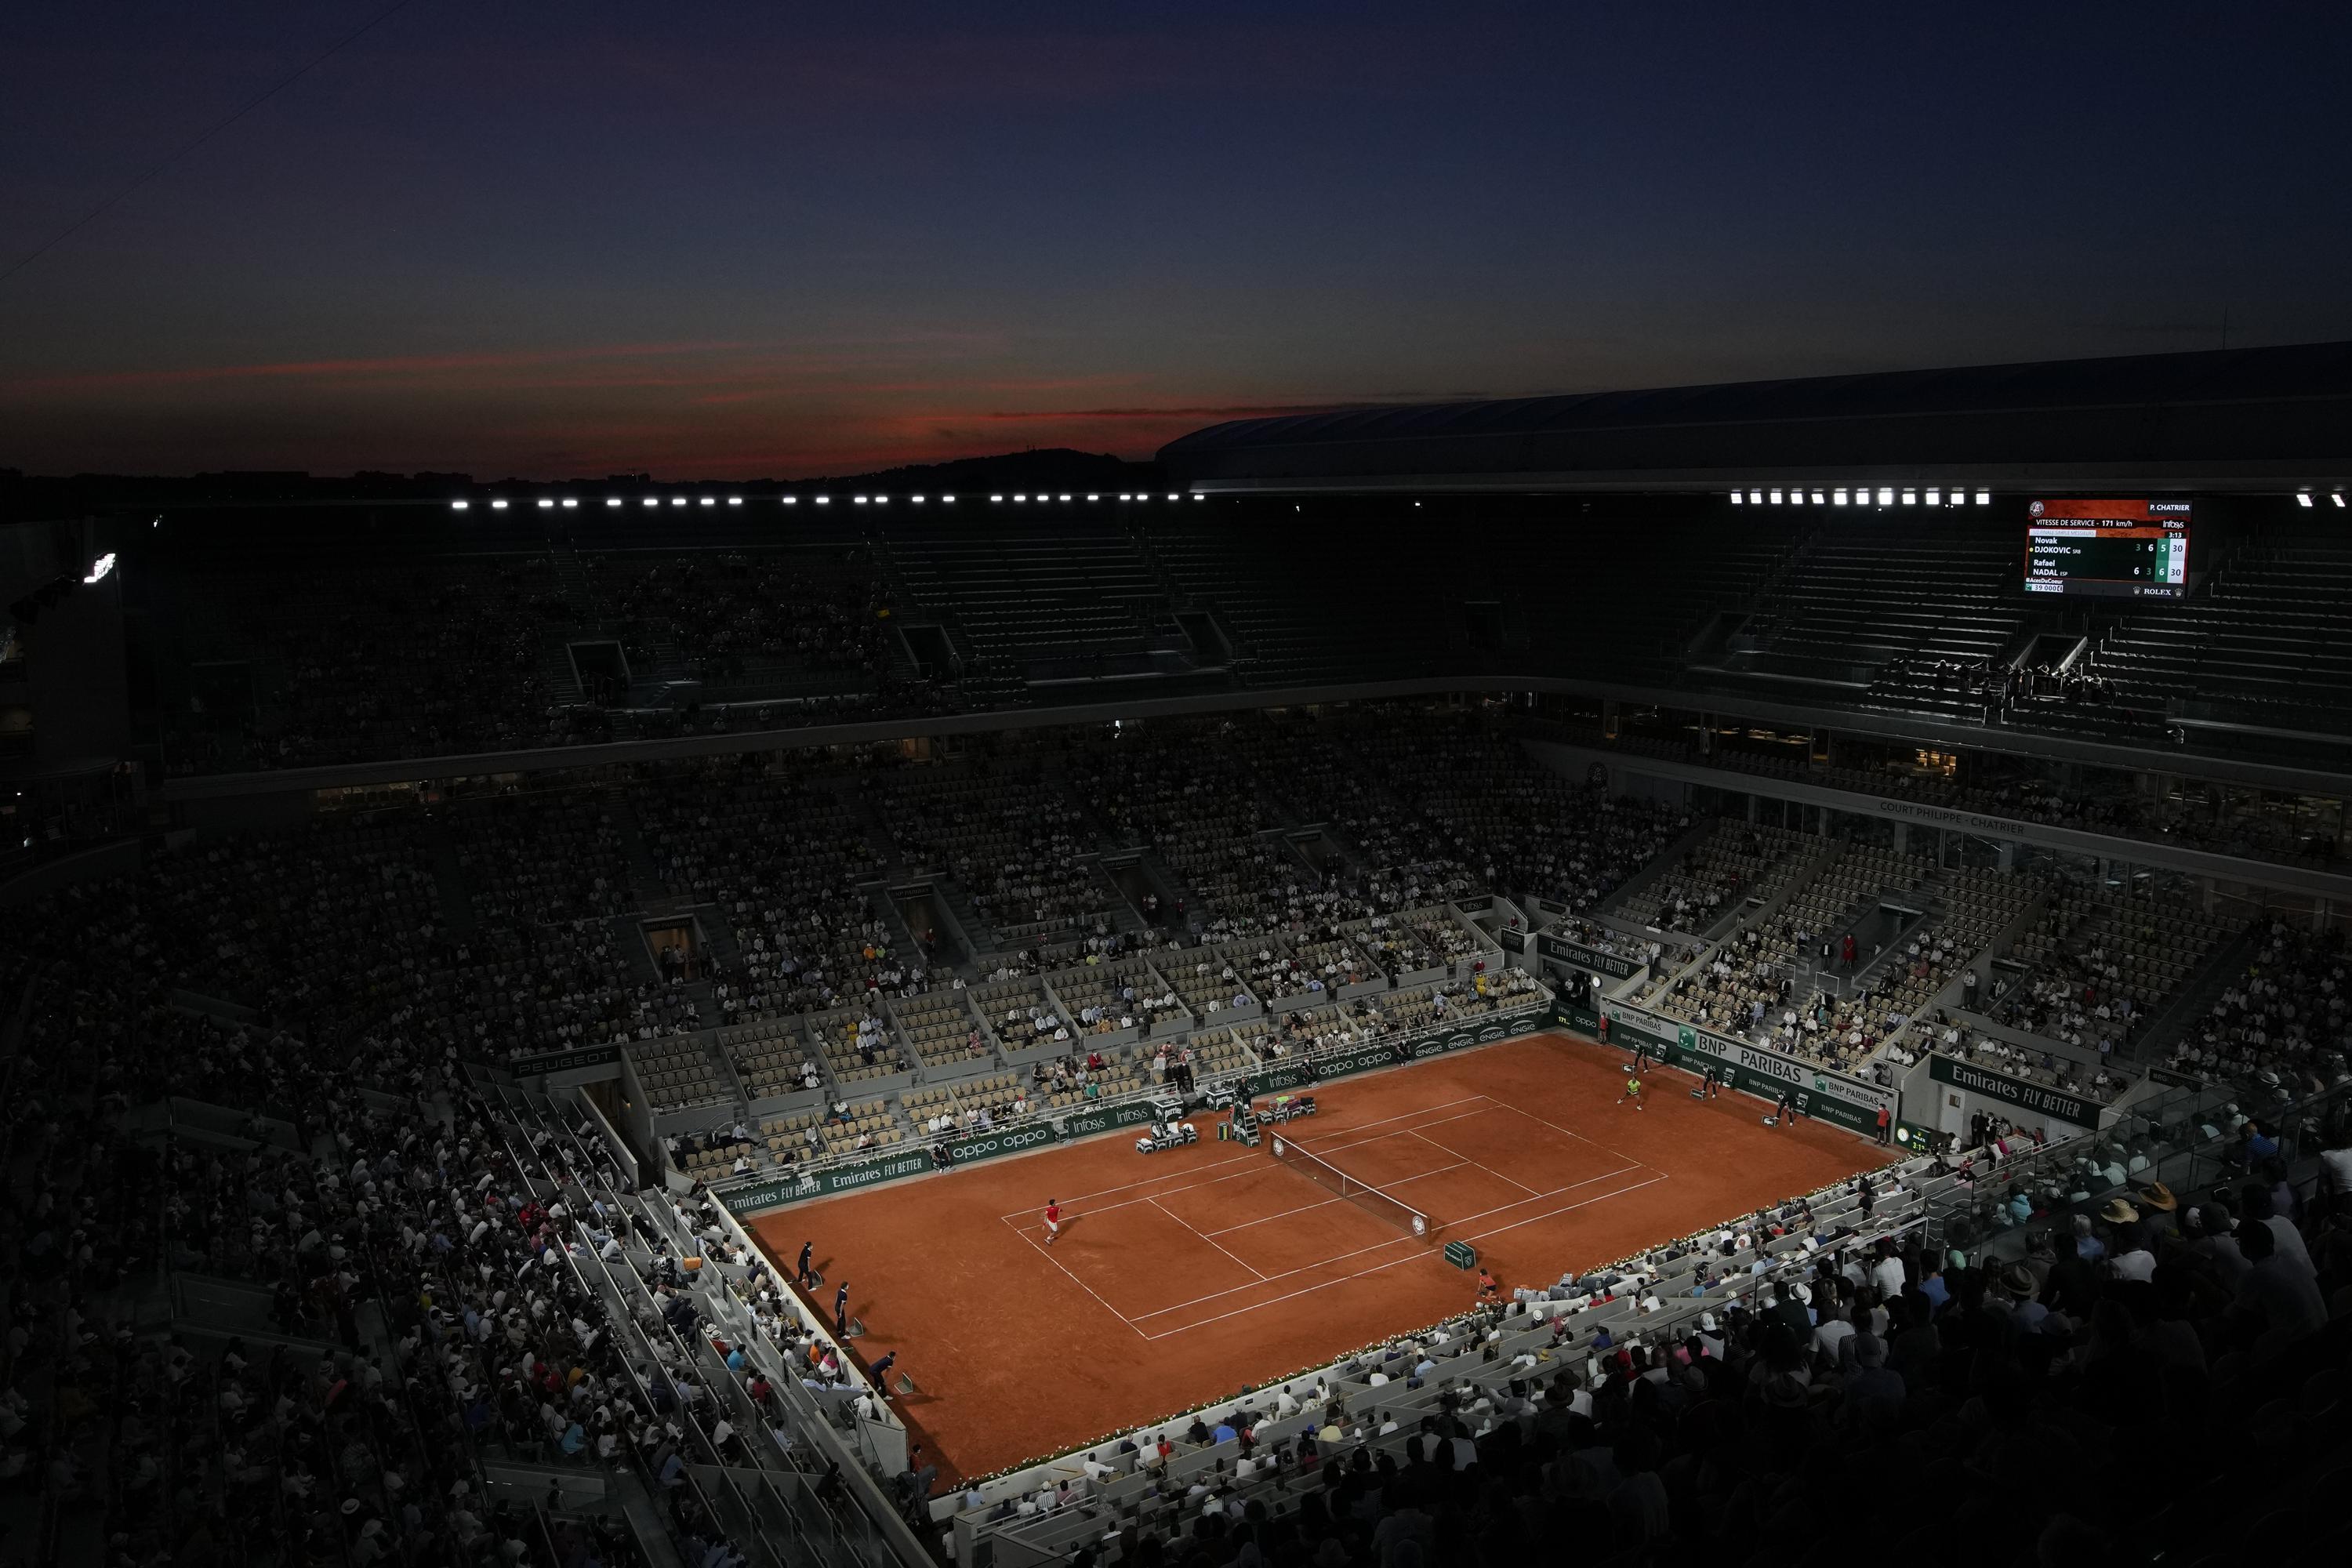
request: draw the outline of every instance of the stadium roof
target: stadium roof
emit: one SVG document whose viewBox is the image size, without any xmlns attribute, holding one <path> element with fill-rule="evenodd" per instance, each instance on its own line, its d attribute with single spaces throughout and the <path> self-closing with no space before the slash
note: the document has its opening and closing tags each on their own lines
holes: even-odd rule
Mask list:
<svg viewBox="0 0 2352 1568">
<path fill-rule="evenodd" d="M 1366 407 L 1219 424 L 1174 440 L 1159 453 L 1175 480 L 1213 491 L 1412 489 L 1697 490 L 1737 488 L 1751 480 L 1943 482 L 2010 489 L 2105 486 L 2265 491 L 2352 475 L 2352 342 L 2286 346 L 1750 382 L 1490 401 Z"/>
</svg>

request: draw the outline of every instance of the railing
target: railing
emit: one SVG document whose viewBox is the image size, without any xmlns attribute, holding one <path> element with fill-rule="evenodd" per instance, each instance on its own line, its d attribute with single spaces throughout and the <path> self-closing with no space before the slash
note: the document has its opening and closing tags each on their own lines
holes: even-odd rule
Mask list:
<svg viewBox="0 0 2352 1568">
<path fill-rule="evenodd" d="M 1309 1046 L 1300 1052 L 1195 1079 L 1194 1096 L 1202 1099 L 1223 1090 L 1238 1090 L 1238 1085 L 1275 1066 L 1295 1063 L 1309 1066 L 1372 1043 L 1408 1048 L 1424 1039 L 1453 1033 L 1482 1018 L 1554 1004 L 1553 993 L 1539 985 L 1528 991 L 1486 998 L 1493 1005 L 1410 1030 L 1365 1036 L 1344 1046 Z M 709 1191 L 723 1202 L 730 1193 L 770 1183 L 786 1174 L 814 1179 L 835 1168 L 862 1163 L 887 1151 L 878 1149 L 833 1155 L 787 1167 L 769 1166 L 726 1182 L 709 1184 Z M 1081 1107 L 1041 1110 L 992 1122 L 989 1131 L 999 1131 L 1066 1119 L 1075 1110 L 1089 1112 L 1128 1107 L 1175 1096 L 1173 1088 L 1154 1086 L 1087 1102 Z M 1072 1046 L 1082 1044 L 1082 1037 L 1075 1037 Z"/>
<path fill-rule="evenodd" d="M 2225 1133 L 2208 1140 L 2196 1132 L 2207 1112 L 2226 1119 L 2225 1106 L 2233 1105 L 2275 1133 L 2281 1158 L 2290 1167 L 2309 1152 L 2306 1133 L 2327 1110 L 2352 1096 L 2352 1085 L 2336 1084 L 2316 1093 L 2293 1094 L 2215 1083 L 2177 1088 L 2126 1109 L 2110 1126 L 2034 1148 L 1994 1164 L 1979 1163 L 1972 1186 L 1958 1187 L 1930 1202 L 1931 1235 L 1942 1243 L 1959 1235 L 1952 1221 L 1965 1219 L 1966 1247 L 1985 1253 L 2008 1247 L 2030 1226 L 2047 1226 L 2060 1213 L 2092 1212 L 2112 1194 L 2157 1182 L 2182 1194 L 2248 1173 L 2239 1142 Z M 2145 1169 L 2129 1173 L 2124 1189 L 2101 1185 L 2080 1202 L 2056 1205 L 2021 1223 L 2008 1221 L 1998 1194 L 2016 1186 L 2032 1197 L 2041 1184 L 2071 1173 L 2077 1158 L 2104 1145 L 2162 1150 Z"/>
<path fill-rule="evenodd" d="M 771 1485 L 754 1497 L 746 1497 L 730 1462 L 698 1424 L 689 1420 L 744 1517 L 782 1525 L 807 1554 L 824 1557 L 823 1547 L 831 1543 L 866 1563 L 883 1563 L 906 1555 L 907 1542 L 891 1539 L 887 1529 L 859 1510 L 845 1515 L 821 1508 L 822 1519 L 812 1522 L 793 1503 L 790 1490 Z M 661 1331 L 682 1362 L 698 1369 L 707 1386 L 724 1391 L 728 1416 L 740 1432 L 746 1454 L 772 1466 L 777 1451 L 751 1438 L 772 1429 L 770 1415 L 753 1405 L 745 1388 L 719 1358 L 701 1331 L 682 1340 L 664 1321 Z M 851 1458 L 794 1371 L 739 1310 L 730 1312 L 729 1336 L 764 1349 L 778 1395 L 820 1457 L 838 1465 Z M 601 1166 L 561 1117 L 538 1117 L 543 1128 L 552 1123 L 579 1159 L 572 1177 L 585 1189 L 591 1179 L 602 1186 L 608 1206 L 626 1212 L 626 1205 L 604 1181 Z M 593 1245 L 581 1247 L 572 1262 L 579 1273 L 578 1257 L 587 1257 L 605 1285 L 598 1299 L 622 1305 L 625 1320 L 628 1291 Z M 692 1238 L 677 1236 L 667 1214 L 656 1207 L 646 1218 L 677 1246 L 692 1245 Z M 722 1291 L 717 1300 L 730 1309 L 738 1306 Z M 650 1404 L 650 1389 L 640 1387 L 640 1394 Z"/>
</svg>

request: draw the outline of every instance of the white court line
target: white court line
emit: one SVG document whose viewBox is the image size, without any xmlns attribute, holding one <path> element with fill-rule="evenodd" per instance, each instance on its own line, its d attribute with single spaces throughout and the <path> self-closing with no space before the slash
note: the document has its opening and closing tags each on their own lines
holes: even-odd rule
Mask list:
<svg viewBox="0 0 2352 1568">
<path fill-rule="evenodd" d="M 1413 1256 L 1374 1265 L 1337 1279 L 1327 1281 L 1179 1327 L 1175 1329 L 1144 1336 L 1147 1340 L 1154 1342 L 1249 1312 L 1253 1312 L 1337 1285 L 1345 1284 L 1413 1260 L 1423 1254 L 1417 1253 Z M 1660 1175 L 1520 1221 L 1456 1239 L 1474 1241 L 1496 1235 L 1614 1197 L 1665 1179 Z"/>
<path fill-rule="evenodd" d="M 1342 1197 L 1330 1197 L 1318 1202 L 1302 1205 L 1297 1207 L 1202 1234 L 1207 1237 L 1220 1236 L 1242 1229 L 1349 1200 Z"/>
<path fill-rule="evenodd" d="M 1457 1157 L 1457 1166 L 1440 1167 L 1441 1170 L 1458 1168 L 1459 1164 L 1473 1163 L 1462 1152 L 1428 1137 L 1417 1130 L 1412 1134 L 1432 1147 Z M 1537 1195 L 1537 1190 L 1511 1178 L 1482 1161 L 1476 1163 L 1480 1170 L 1530 1195 Z M 1420 1180 L 1420 1176 L 1406 1180 Z"/>
<path fill-rule="evenodd" d="M 1082 1194 L 1066 1201 L 1066 1208 L 1088 1200 L 1153 1184 L 1154 1183 L 1171 1180 L 1181 1175 L 1198 1173 L 1179 1171 L 1143 1178 L 1137 1181 Z M 1478 1100 L 1489 1101 L 1488 1109 L 1494 1109 L 1498 1102 L 1493 1102 L 1490 1096 L 1475 1095 L 1423 1108 L 1420 1110 L 1412 1111 L 1349 1128 L 1333 1135 L 1340 1138 L 1351 1132 L 1422 1114 L 1426 1110 L 1449 1109 L 1454 1106 Z M 1213 1170 L 1228 1164 L 1253 1158 L 1251 1153 L 1244 1152 L 1214 1161 L 1198 1169 L 1202 1170 Z M 1008 1220 L 1024 1218 L 1043 1208 L 1041 1204 L 1002 1215 L 999 1218 Z M 1197 1183 L 1186 1186 L 1171 1189 L 1171 1193 L 1192 1190 L 1192 1186 L 1204 1184 Z M 1298 1143 L 1301 1148 L 1307 1147 L 1304 1142 L 1291 1137 L 1292 1142 Z M 1463 1115 L 1475 1115 L 1483 1112 L 1473 1111 Z M 1440 1121 L 1456 1120 L 1460 1118 L 1444 1118 Z M 1436 1125 L 1437 1121 L 1424 1124 Z M 1381 1134 L 1384 1137 L 1395 1134 Z"/>
<path fill-rule="evenodd" d="M 1450 1228 L 1524 1205 L 1529 1202 L 1558 1196 L 1599 1181 L 1607 1180 L 1641 1166 L 1631 1164 L 1565 1187 L 1519 1199 L 1444 1223 Z M 1413 1242 L 1413 1238 L 1402 1235 L 1261 1278 L 1266 1282 L 1276 1281 L 1398 1245 Z M 1137 1322 L 1227 1296 L 1248 1287 L 1235 1287 L 1137 1315 L 1130 1323 Z"/>
<path fill-rule="evenodd" d="M 1505 1108 L 1564 1135 L 1601 1149 L 1621 1159 L 1631 1159 L 1623 1152 L 1528 1112 L 1517 1106 L 1506 1106 Z M 1635 1164 L 1655 1171 L 1660 1169 L 1644 1162 L 1633 1161 Z M 1659 1171 L 1660 1177 L 1664 1177 L 1665 1172 Z"/>
<path fill-rule="evenodd" d="M 1014 1232 L 1032 1246 L 1045 1258 L 1091 1297 L 1111 1316 L 1133 1329 L 1135 1325 L 1111 1307 L 1107 1300 L 1053 1257 L 1050 1249 L 1029 1236 L 1017 1226 L 1013 1226 Z M 1135 1329 L 1139 1336 L 1147 1338 L 1139 1329 Z M 1011 1225 L 1009 1216 L 1004 1222 Z"/>
<path fill-rule="evenodd" d="M 1253 1266 L 1186 1222 L 1168 1211 L 1155 1200 L 1147 1200 L 1165 1216 L 1208 1244 L 1252 1274 L 1257 1282 L 1264 1282 L 1266 1277 Z"/>
<path fill-rule="evenodd" d="M 1271 1160 L 1242 1155 L 1247 1163 L 1248 1168 L 1170 1188 L 1116 1203 L 1090 1207 L 1082 1212 L 1094 1215 L 1107 1215 L 1124 1207 L 1143 1204 L 1156 1204 L 1161 1198 L 1177 1195 L 1228 1181 L 1246 1177 L 1275 1167 Z M 1236 1163 L 1228 1160 L 1218 1164 Z M 1206 1169 L 1216 1169 L 1216 1164 Z"/>
<path fill-rule="evenodd" d="M 1181 1171 L 1171 1172 L 1075 1197 L 1068 1202 L 1074 1205 L 1090 1198 L 1129 1190 L 1135 1187 L 1149 1185 L 1155 1182 L 1168 1180 L 1189 1173 Z M 1245 1152 L 1212 1162 L 1202 1169 L 1213 1169 L 1251 1156 Z M 1005 1219 L 1019 1218 L 1041 1210 L 1044 1205 L 1036 1205 L 999 1217 Z"/>
<path fill-rule="evenodd" d="M 1437 1126 L 1452 1121 L 1486 1114 L 1492 1110 L 1514 1109 L 1498 1101 L 1492 1101 L 1480 1110 L 1432 1120 L 1415 1128 L 1402 1129 L 1345 1142 L 1333 1142 L 1319 1149 L 1311 1146 L 1303 1139 L 1292 1138 L 1292 1142 L 1308 1152 L 1323 1156 L 1392 1137 L 1414 1135 L 1423 1127 Z M 1332 1135 L 1334 1140 L 1348 1137 L 1349 1133 L 1362 1130 L 1358 1128 L 1341 1129 Z M 1490 1097 L 1477 1096 L 1470 1098 L 1486 1100 Z M 1456 1100 L 1446 1104 L 1459 1104 L 1466 1101 Z M 1381 1123 L 1366 1123 L 1367 1127 Z M 1392 1121 L 1399 1118 L 1385 1119 Z"/>
</svg>

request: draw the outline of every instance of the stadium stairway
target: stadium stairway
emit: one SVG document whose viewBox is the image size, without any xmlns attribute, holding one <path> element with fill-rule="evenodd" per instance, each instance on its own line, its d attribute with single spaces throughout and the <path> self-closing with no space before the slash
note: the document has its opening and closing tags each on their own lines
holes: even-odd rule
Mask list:
<svg viewBox="0 0 2352 1568">
<path fill-rule="evenodd" d="M 1083 857 L 1096 883 L 1107 892 L 1108 899 L 1105 912 L 1109 916 L 1114 932 L 1125 939 L 1150 934 L 1152 929 L 1141 913 L 1128 899 L 1123 889 L 1104 865 L 1099 853 L 1089 853 Z"/>
<path fill-rule="evenodd" d="M 632 895 L 638 909 L 650 912 L 669 912 L 681 906 L 681 901 L 668 893 L 635 812 L 617 801 L 611 816 L 619 837 L 623 861 L 629 870 Z"/>
<path fill-rule="evenodd" d="M 1688 829 L 1653 857 L 1650 862 L 1620 885 L 1602 902 L 1600 912 L 1612 913 L 1621 910 L 1645 889 L 1671 875 L 1688 855 L 1704 844 L 1717 825 L 1717 817 L 1696 816 Z M 1540 757 L 1536 759 L 1538 767 L 1545 765 Z"/>
<path fill-rule="evenodd" d="M 882 922 L 887 933 L 888 945 L 897 952 L 920 953 L 920 945 L 894 899 L 889 896 L 887 884 L 878 881 L 866 885 L 861 889 L 867 910 L 873 918 Z"/>
<path fill-rule="evenodd" d="M 437 815 L 427 815 L 422 821 L 422 835 L 434 874 L 444 921 L 453 938 L 461 942 L 473 937 L 480 923 L 473 908 L 457 853 L 445 819 Z"/>
<path fill-rule="evenodd" d="M 2244 973 L 2249 959 L 2259 943 L 2261 921 L 2251 922 L 2231 940 L 2218 946 L 2200 972 L 2181 985 L 2166 1008 L 2139 1035 L 2127 1054 L 2138 1068 L 2161 1064 L 2179 1041 L 2209 1014 L 2222 992 Z"/>
</svg>

